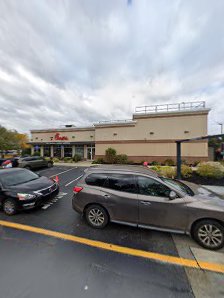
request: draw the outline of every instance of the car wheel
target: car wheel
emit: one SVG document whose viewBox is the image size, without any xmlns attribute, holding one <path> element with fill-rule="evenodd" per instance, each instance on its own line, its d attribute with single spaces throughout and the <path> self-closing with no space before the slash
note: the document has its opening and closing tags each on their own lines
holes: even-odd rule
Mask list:
<svg viewBox="0 0 224 298">
<path fill-rule="evenodd" d="M 3 203 L 3 210 L 5 213 L 5 214 L 9 215 L 13 215 L 17 213 L 17 206 L 16 202 L 12 199 L 6 199 Z"/>
<path fill-rule="evenodd" d="M 48 169 L 49 168 L 53 166 L 51 162 L 48 162 L 47 165 Z"/>
<path fill-rule="evenodd" d="M 99 228 L 97 229 L 103 228 L 106 226 L 109 220 L 109 217 L 106 210 L 102 207 L 99 205 L 95 205 L 95 204 L 90 206 L 86 209 L 85 216 L 87 221 L 89 225 L 95 228 Z"/>
<path fill-rule="evenodd" d="M 224 227 L 218 222 L 214 220 L 202 220 L 196 224 L 193 230 L 193 234 L 194 238 L 202 247 L 213 250 L 217 250 L 223 247 L 224 245 Z"/>
</svg>

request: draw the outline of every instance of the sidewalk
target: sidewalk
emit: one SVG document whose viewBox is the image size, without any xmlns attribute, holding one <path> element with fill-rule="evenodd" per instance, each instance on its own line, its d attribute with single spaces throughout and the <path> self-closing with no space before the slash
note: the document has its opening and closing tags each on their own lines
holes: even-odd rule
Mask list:
<svg viewBox="0 0 224 298">
<path fill-rule="evenodd" d="M 79 161 L 81 162 L 72 163 L 58 162 L 54 162 L 54 165 L 57 166 L 62 166 L 77 167 L 87 167 L 94 166 L 94 164 L 92 164 L 92 161 Z"/>
</svg>

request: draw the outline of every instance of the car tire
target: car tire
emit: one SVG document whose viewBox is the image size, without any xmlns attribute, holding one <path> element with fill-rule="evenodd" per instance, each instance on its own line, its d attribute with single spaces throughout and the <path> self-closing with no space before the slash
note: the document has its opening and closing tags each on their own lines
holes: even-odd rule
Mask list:
<svg viewBox="0 0 224 298">
<path fill-rule="evenodd" d="M 50 162 L 48 162 L 47 165 L 48 168 L 50 168 L 54 165 Z"/>
<path fill-rule="evenodd" d="M 5 214 L 11 216 L 17 213 L 17 204 L 15 200 L 8 198 L 10 199 L 7 199 L 3 202 L 2 207 Z"/>
<path fill-rule="evenodd" d="M 109 221 L 109 217 L 107 212 L 104 208 L 99 205 L 95 204 L 93 204 L 88 207 L 85 212 L 85 217 L 87 222 L 90 226 L 95 228 L 100 229 L 104 228 L 108 223 Z"/>
<path fill-rule="evenodd" d="M 212 250 L 216 250 L 221 249 L 224 245 L 224 227 L 218 222 L 214 220 L 202 220 L 197 223 L 196 224 L 193 229 L 193 237 L 198 243 L 200 245 L 205 248 Z"/>
</svg>

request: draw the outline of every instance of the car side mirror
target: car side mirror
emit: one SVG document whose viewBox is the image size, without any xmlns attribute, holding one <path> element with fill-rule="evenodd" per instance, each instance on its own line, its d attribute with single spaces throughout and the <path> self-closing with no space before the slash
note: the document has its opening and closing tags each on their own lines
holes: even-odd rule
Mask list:
<svg viewBox="0 0 224 298">
<path fill-rule="evenodd" d="M 36 173 L 40 178 L 42 176 L 41 173 L 37 172 Z"/>
<path fill-rule="evenodd" d="M 177 197 L 177 195 L 175 191 L 171 190 L 169 195 L 169 199 L 172 200 L 176 199 Z"/>
</svg>

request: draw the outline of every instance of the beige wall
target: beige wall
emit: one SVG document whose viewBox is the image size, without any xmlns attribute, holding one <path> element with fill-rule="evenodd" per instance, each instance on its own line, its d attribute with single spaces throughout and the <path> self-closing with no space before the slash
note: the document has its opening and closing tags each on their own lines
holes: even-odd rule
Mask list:
<svg viewBox="0 0 224 298">
<path fill-rule="evenodd" d="M 73 131 L 59 132 L 60 134 L 60 136 L 66 136 L 68 137 L 68 141 L 66 142 L 85 142 L 94 141 L 95 137 L 95 131 L 93 130 L 86 131 L 82 130 L 78 131 Z M 58 142 L 60 143 L 63 142 L 59 140 L 57 141 L 54 138 L 54 137 L 56 133 L 55 131 L 53 132 L 33 132 L 31 138 L 33 142 L 55 142 L 53 143 Z M 53 137 L 53 140 L 51 140 L 51 137 Z M 75 138 L 72 137 L 74 136 Z"/>
<path fill-rule="evenodd" d="M 95 141 L 124 140 L 150 140 L 173 139 L 173 140 L 186 138 L 190 138 L 194 137 L 203 136 L 207 134 L 207 115 L 206 114 L 202 115 L 192 115 L 168 117 L 152 117 L 140 119 L 136 119 L 137 122 L 135 126 L 118 127 L 96 127 L 95 136 Z M 189 131 L 189 133 L 185 133 L 185 131 Z M 154 134 L 150 134 L 151 131 Z"/>
<path fill-rule="evenodd" d="M 207 120 L 208 110 L 203 111 L 170 113 L 166 114 L 136 115 L 133 116 L 134 121 L 128 124 L 123 124 L 95 125 L 95 128 L 79 129 L 74 128 L 70 130 L 65 129 L 59 130 L 32 132 L 32 142 L 37 143 L 63 142 L 54 140 L 55 132 L 59 132 L 61 136 L 68 136 L 68 142 L 95 142 L 96 146 L 96 156 L 104 156 L 106 148 L 111 147 L 116 149 L 118 154 L 126 154 L 132 159 L 142 158 L 142 157 L 155 160 L 158 158 L 175 158 L 176 154 L 176 145 L 174 140 L 190 138 L 207 135 Z M 208 149 L 207 142 L 187 143 L 182 144 L 182 153 L 183 159 L 193 158 L 196 159 L 206 159 L 208 156 Z"/>
<path fill-rule="evenodd" d="M 109 143 L 107 144 L 97 144 L 96 149 L 96 155 L 100 156 L 105 155 L 105 150 L 109 147 L 115 148 L 118 154 L 126 154 L 129 156 L 176 156 L 176 143 L 135 143 L 121 144 Z M 182 155 L 184 156 L 207 157 L 208 155 L 208 148 L 207 143 L 203 142 L 204 143 L 188 143 L 182 144 Z"/>
</svg>

